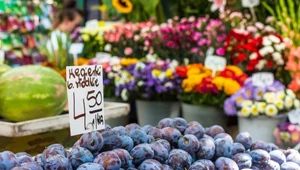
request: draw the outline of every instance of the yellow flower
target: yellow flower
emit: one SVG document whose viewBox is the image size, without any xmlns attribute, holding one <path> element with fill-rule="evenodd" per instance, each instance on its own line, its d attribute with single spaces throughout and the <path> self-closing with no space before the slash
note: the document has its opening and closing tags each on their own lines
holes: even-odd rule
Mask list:
<svg viewBox="0 0 300 170">
<path fill-rule="evenodd" d="M 119 12 L 122 13 L 130 13 L 132 11 L 133 7 L 132 2 L 131 4 L 130 0 L 112 0 L 113 7 Z"/>
<path fill-rule="evenodd" d="M 252 116 L 258 116 L 259 115 L 259 111 L 256 105 L 252 105 L 251 108 L 251 112 Z"/>
<path fill-rule="evenodd" d="M 281 100 L 275 100 L 275 102 L 274 102 L 277 108 L 281 110 L 282 109 L 284 108 L 284 102 Z"/>
<path fill-rule="evenodd" d="M 159 77 L 159 76 L 161 73 L 161 71 L 156 69 L 155 68 L 152 72 L 152 76 L 155 77 Z"/>
<path fill-rule="evenodd" d="M 242 108 L 239 114 L 241 115 L 239 116 L 246 117 L 250 116 L 251 112 L 251 108 L 249 107 L 242 107 Z"/>
<path fill-rule="evenodd" d="M 99 8 L 100 11 L 105 11 L 103 12 L 107 11 L 107 7 L 104 3 L 103 5 L 100 5 Z"/>
<path fill-rule="evenodd" d="M 122 66 L 130 66 L 128 65 L 136 64 L 138 61 L 138 59 L 134 58 L 123 58 L 120 63 L 121 63 Z"/>
<path fill-rule="evenodd" d="M 90 39 L 89 35 L 85 34 L 81 34 L 83 35 L 81 36 L 84 41 L 89 41 Z"/>
<path fill-rule="evenodd" d="M 183 80 L 182 84 L 182 88 L 183 88 L 185 92 L 191 92 L 195 87 L 198 83 L 193 79 L 187 79 Z"/>
<path fill-rule="evenodd" d="M 264 113 L 266 107 L 266 103 L 264 102 L 257 102 L 256 104 L 259 112 L 262 113 Z"/>
<path fill-rule="evenodd" d="M 197 68 L 192 68 L 187 71 L 187 75 L 188 77 L 193 75 L 197 75 L 201 73 L 201 70 Z"/>
<path fill-rule="evenodd" d="M 284 99 L 285 95 L 284 91 L 281 91 L 276 93 L 276 98 L 282 100 Z"/>
<path fill-rule="evenodd" d="M 271 116 L 272 117 L 277 115 L 278 111 L 275 105 L 274 104 L 270 104 L 268 105 L 267 105 L 265 109 L 265 113 L 267 116 Z"/>
<path fill-rule="evenodd" d="M 299 140 L 299 134 L 296 132 L 292 133 L 291 134 L 291 140 L 295 142 L 298 142 Z"/>
<path fill-rule="evenodd" d="M 236 92 L 241 88 L 240 84 L 236 81 L 231 79 L 225 79 L 224 86 L 224 90 L 225 94 L 230 95 L 232 95 Z"/>
<path fill-rule="evenodd" d="M 226 66 L 226 69 L 233 70 L 231 71 L 235 72 L 236 75 L 239 76 L 243 74 L 243 72 L 239 67 L 232 65 L 228 65 L 230 66 Z"/>
<path fill-rule="evenodd" d="M 165 72 L 167 78 L 173 78 L 173 71 L 169 69 Z"/>
<path fill-rule="evenodd" d="M 212 80 L 213 84 L 215 84 L 217 86 L 218 90 L 222 91 L 221 90 L 223 89 L 225 78 L 221 77 L 216 77 Z"/>
</svg>

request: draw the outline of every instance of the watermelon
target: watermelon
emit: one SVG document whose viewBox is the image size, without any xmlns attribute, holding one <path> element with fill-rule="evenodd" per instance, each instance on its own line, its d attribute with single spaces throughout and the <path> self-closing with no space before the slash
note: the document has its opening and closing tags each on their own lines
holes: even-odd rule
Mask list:
<svg viewBox="0 0 300 170">
<path fill-rule="evenodd" d="M 53 70 L 49 68 L 41 66 L 33 65 L 24 66 L 15 68 L 8 71 L 3 74 L 0 79 L 0 115 L 6 119 L 12 121 L 17 122 L 41 118 L 53 116 L 62 113 L 67 101 L 67 93 L 66 88 L 65 81 L 60 74 Z"/>
<path fill-rule="evenodd" d="M 9 66 L 4 64 L 0 64 L 0 76 L 7 71 L 11 69 L 11 67 L 9 67 Z"/>
</svg>

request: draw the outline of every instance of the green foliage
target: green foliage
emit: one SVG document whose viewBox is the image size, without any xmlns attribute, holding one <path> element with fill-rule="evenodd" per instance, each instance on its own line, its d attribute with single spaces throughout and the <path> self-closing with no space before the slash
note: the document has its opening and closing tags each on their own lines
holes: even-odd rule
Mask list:
<svg viewBox="0 0 300 170">
<path fill-rule="evenodd" d="M 223 108 L 223 104 L 225 100 L 228 96 L 224 93 L 220 93 L 214 94 L 206 93 L 202 94 L 197 92 L 191 92 L 189 93 L 185 92 L 179 95 L 181 96 L 179 97 L 182 102 L 195 105 L 205 105 L 216 106 L 220 108 Z"/>
</svg>

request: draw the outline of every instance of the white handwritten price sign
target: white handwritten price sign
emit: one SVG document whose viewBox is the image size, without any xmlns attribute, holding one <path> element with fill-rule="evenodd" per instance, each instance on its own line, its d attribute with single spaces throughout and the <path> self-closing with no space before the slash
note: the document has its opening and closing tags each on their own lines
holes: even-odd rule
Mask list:
<svg viewBox="0 0 300 170">
<path fill-rule="evenodd" d="M 288 114 L 289 121 L 293 124 L 297 124 L 300 125 L 300 109 L 297 109 L 290 111 Z"/>
<path fill-rule="evenodd" d="M 213 76 L 215 76 L 216 71 L 221 71 L 225 69 L 226 65 L 226 59 L 223 57 L 217 56 L 211 55 L 213 56 L 207 56 L 205 59 L 205 63 L 204 61 L 205 67 L 206 67 L 212 70 L 213 72 Z"/>
<path fill-rule="evenodd" d="M 242 6 L 246 8 L 252 8 L 259 5 L 260 4 L 260 0 L 242 0 Z"/>
<path fill-rule="evenodd" d="M 102 66 L 97 65 L 95 66 L 71 66 L 67 67 L 67 80 L 68 98 L 69 116 L 70 124 L 71 136 L 80 134 L 92 131 L 103 129 L 105 124 L 104 119 L 104 111 L 103 88 L 103 79 Z"/>
<path fill-rule="evenodd" d="M 254 86 L 260 87 L 264 87 L 272 85 L 274 82 L 274 77 L 273 73 L 263 72 L 259 73 L 254 73 L 252 76 L 252 82 Z"/>
</svg>

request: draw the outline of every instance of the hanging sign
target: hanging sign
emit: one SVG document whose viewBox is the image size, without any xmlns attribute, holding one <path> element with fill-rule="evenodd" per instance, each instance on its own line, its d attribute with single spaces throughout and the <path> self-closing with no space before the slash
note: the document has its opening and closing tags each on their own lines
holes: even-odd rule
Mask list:
<svg viewBox="0 0 300 170">
<path fill-rule="evenodd" d="M 260 0 L 242 0 L 242 6 L 246 8 L 252 8 L 258 6 L 260 4 Z"/>
<path fill-rule="evenodd" d="M 260 87 L 264 87 L 272 85 L 274 82 L 274 77 L 273 73 L 263 72 L 259 72 L 261 73 L 254 73 L 252 76 L 252 82 L 254 86 Z"/>
<path fill-rule="evenodd" d="M 93 66 L 68 66 L 66 69 L 66 73 L 68 96 L 68 100 L 69 116 L 71 136 L 93 131 L 103 129 L 105 124 L 104 119 L 103 80 L 103 74 L 101 65 L 95 65 Z"/>
<path fill-rule="evenodd" d="M 204 61 L 205 67 L 206 67 L 212 70 L 213 74 L 214 77 L 216 73 L 218 71 L 223 71 L 225 69 L 226 65 L 226 59 L 223 57 L 218 56 L 214 55 L 210 55 L 212 56 L 207 56 L 205 59 L 205 63 Z"/>
</svg>

